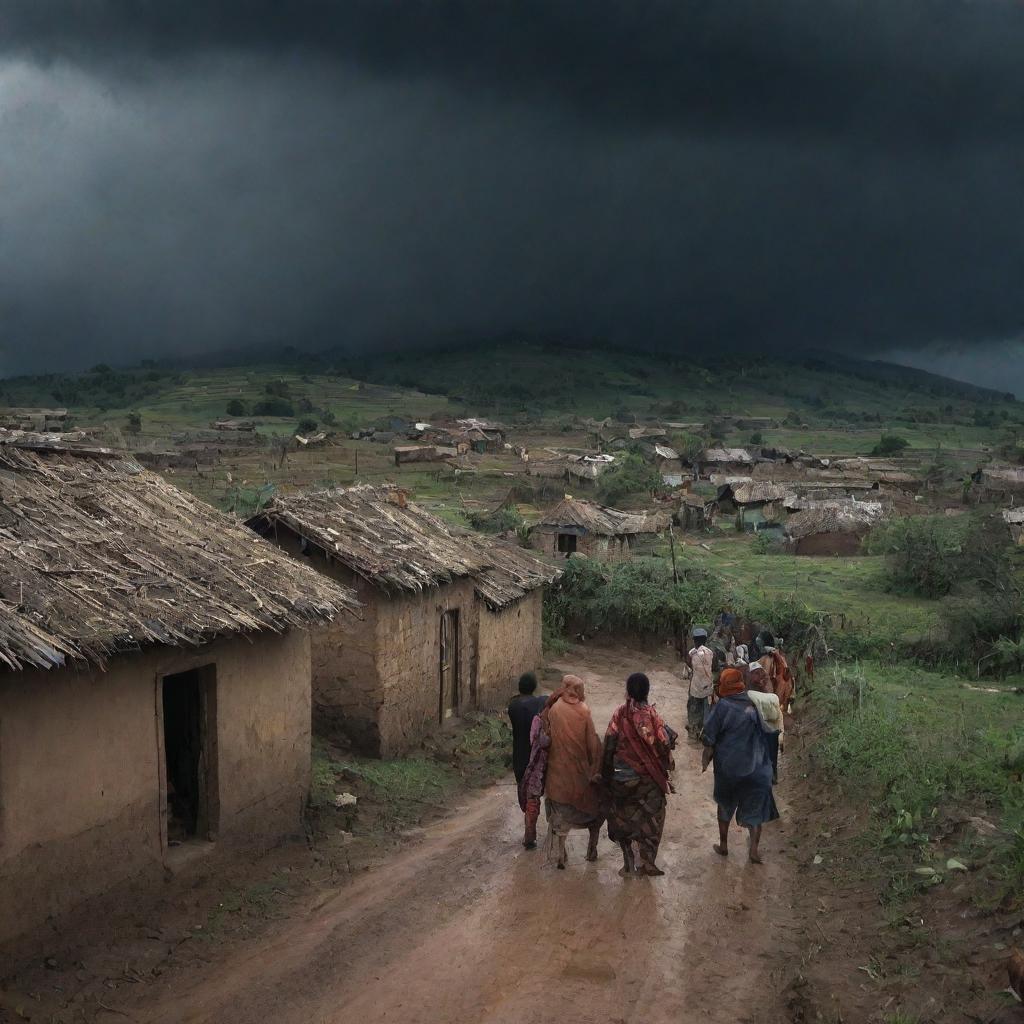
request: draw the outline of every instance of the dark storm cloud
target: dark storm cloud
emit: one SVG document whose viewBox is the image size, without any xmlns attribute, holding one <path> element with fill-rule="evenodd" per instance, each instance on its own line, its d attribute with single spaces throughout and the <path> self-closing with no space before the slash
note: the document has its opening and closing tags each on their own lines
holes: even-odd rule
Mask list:
<svg viewBox="0 0 1024 1024">
<path fill-rule="evenodd" d="M 338 2 L 0 1 L 0 347 L 0 370 L 280 340 L 317 344 L 413 343 L 442 333 L 499 334 L 514 330 L 680 346 L 916 348 L 938 339 L 964 346 L 1018 334 L 1024 326 L 1024 198 L 1024 8 L 1000 2 L 663 2 Z"/>
</svg>

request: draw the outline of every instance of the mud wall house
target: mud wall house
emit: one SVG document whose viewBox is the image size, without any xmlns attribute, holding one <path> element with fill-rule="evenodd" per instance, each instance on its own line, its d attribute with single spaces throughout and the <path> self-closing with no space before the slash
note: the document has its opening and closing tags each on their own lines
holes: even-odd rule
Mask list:
<svg viewBox="0 0 1024 1024">
<path fill-rule="evenodd" d="M 131 458 L 99 449 L 73 451 L 3 442 L 0 446 L 0 944 L 117 886 L 161 880 L 185 859 L 256 842 L 262 844 L 298 830 L 310 774 L 310 642 L 307 630 L 357 607 L 353 594 L 291 561 L 235 521 L 145 470 Z"/>
<path fill-rule="evenodd" d="M 785 537 L 790 550 L 797 555 L 816 555 L 849 556 L 861 554 L 863 540 L 871 527 L 883 521 L 887 513 L 881 503 L 852 501 L 839 503 L 835 502 L 813 504 L 790 516 L 785 525 Z"/>
<path fill-rule="evenodd" d="M 1002 511 L 1001 515 L 1009 533 L 1010 538 L 1015 545 L 1024 545 L 1024 507 L 1006 509 Z"/>
<path fill-rule="evenodd" d="M 458 532 L 407 499 L 404 491 L 394 487 L 359 486 L 278 498 L 248 525 L 322 574 L 353 589 L 364 606 L 362 622 L 341 620 L 314 635 L 312 648 L 314 720 L 325 731 L 342 733 L 362 749 L 377 756 L 394 756 L 412 748 L 443 723 L 470 710 L 495 707 L 506 699 L 517 675 L 541 663 L 541 607 L 543 586 L 559 573 L 522 549 L 474 534 Z"/>
<path fill-rule="evenodd" d="M 717 503 L 719 511 L 724 514 L 735 516 L 737 525 L 740 529 L 755 530 L 764 525 L 777 523 L 785 514 L 785 500 L 790 489 L 783 484 L 766 481 L 752 481 L 726 484 L 719 488 Z"/>
<path fill-rule="evenodd" d="M 984 503 L 995 503 L 1014 506 L 1024 504 L 1024 467 L 1008 466 L 985 466 L 973 473 L 970 495 L 975 502 Z"/>
<path fill-rule="evenodd" d="M 574 554 L 610 561 L 627 560 L 633 557 L 638 543 L 666 530 L 670 520 L 669 513 L 623 512 L 580 499 L 566 496 L 562 501 L 546 513 L 530 531 L 531 546 L 549 556 L 567 558 Z"/>
<path fill-rule="evenodd" d="M 748 450 L 740 448 L 710 448 L 703 452 L 699 460 L 699 471 L 701 476 L 707 478 L 713 475 L 735 476 L 750 475 L 757 460 Z"/>
</svg>

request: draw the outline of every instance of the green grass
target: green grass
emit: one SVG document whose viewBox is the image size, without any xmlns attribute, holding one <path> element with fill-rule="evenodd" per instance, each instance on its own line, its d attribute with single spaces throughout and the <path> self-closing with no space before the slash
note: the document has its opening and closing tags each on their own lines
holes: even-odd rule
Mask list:
<svg viewBox="0 0 1024 1024">
<path fill-rule="evenodd" d="M 676 545 L 679 566 L 695 565 L 718 574 L 733 593 L 770 600 L 785 598 L 793 599 L 831 617 L 833 632 L 857 633 L 876 638 L 880 644 L 904 641 L 927 634 L 938 625 L 938 604 L 933 601 L 887 593 L 883 588 L 882 556 L 830 557 L 796 556 L 784 553 L 759 553 L 751 535 L 741 535 L 733 532 L 700 539 L 710 547 L 710 552 L 689 536 L 683 546 Z"/>
<path fill-rule="evenodd" d="M 822 715 L 822 734 L 816 748 L 816 758 L 834 781 L 857 799 L 867 799 L 874 809 L 870 837 L 874 844 L 906 853 L 908 865 L 934 863 L 937 875 L 904 878 L 908 890 L 941 880 L 946 852 L 932 846 L 937 836 L 957 831 L 951 824 L 973 814 L 988 817 L 1003 830 L 994 862 L 995 877 L 1017 898 L 1024 898 L 1024 795 L 1020 782 L 1024 764 L 1024 699 L 1011 691 L 992 693 L 970 688 L 957 676 L 907 666 L 869 662 L 840 666 L 818 678 L 814 701 Z"/>
</svg>

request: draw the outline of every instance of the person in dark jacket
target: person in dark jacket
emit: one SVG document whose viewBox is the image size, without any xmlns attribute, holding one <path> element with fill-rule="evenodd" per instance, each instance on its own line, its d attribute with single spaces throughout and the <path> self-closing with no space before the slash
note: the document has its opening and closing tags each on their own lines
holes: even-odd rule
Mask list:
<svg viewBox="0 0 1024 1024">
<path fill-rule="evenodd" d="M 531 751 L 531 729 L 534 718 L 544 710 L 547 702 L 547 696 L 536 694 L 538 684 L 534 673 L 525 673 L 520 677 L 518 685 L 519 692 L 511 700 L 508 706 L 508 716 L 512 725 L 513 748 L 513 768 L 518 790 L 528 767 Z M 520 803 L 525 817 L 525 830 L 524 845 L 528 850 L 536 847 L 536 831 L 540 808 L 540 799 L 521 799 Z"/>
</svg>

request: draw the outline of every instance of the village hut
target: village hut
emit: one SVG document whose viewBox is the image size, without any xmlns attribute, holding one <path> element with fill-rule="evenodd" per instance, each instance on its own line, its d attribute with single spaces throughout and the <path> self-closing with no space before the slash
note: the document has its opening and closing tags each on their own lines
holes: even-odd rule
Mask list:
<svg viewBox="0 0 1024 1024">
<path fill-rule="evenodd" d="M 717 500 L 718 510 L 724 514 L 735 515 L 738 528 L 756 530 L 766 525 L 778 523 L 785 514 L 785 502 L 789 489 L 784 484 L 767 481 L 753 480 L 747 482 L 726 484 L 719 488 Z"/>
<path fill-rule="evenodd" d="M 1024 544 L 1024 506 L 1003 510 L 1001 515 L 1009 533 L 1011 539 L 1014 544 L 1019 546 Z"/>
<path fill-rule="evenodd" d="M 54 442 L 6 438 L 0 445 L 0 943 L 127 881 L 158 881 L 186 860 L 242 844 L 267 841 L 298 830 L 310 780 L 310 639 L 306 629 L 358 608 L 354 593 L 298 566 L 235 520 L 143 469 L 133 458 L 102 449 L 71 449 Z"/>
<path fill-rule="evenodd" d="M 636 544 L 640 538 L 662 532 L 669 527 L 670 514 L 661 512 L 626 512 L 604 507 L 592 502 L 566 496 L 560 503 L 546 513 L 532 529 L 530 535 L 532 547 L 552 556 L 568 557 L 574 553 L 605 560 L 627 560 L 632 557 Z"/>
<path fill-rule="evenodd" d="M 497 707 L 506 699 L 517 675 L 540 666 L 542 590 L 559 572 L 517 546 L 449 528 L 443 521 L 411 502 L 400 488 L 363 485 L 277 498 L 248 525 L 321 573 L 354 589 L 364 607 L 363 621 L 354 624 L 341 620 L 313 638 L 313 701 L 315 718 L 325 729 L 342 733 L 363 750 L 378 756 L 393 756 L 415 746 L 440 724 L 471 710 Z"/>
<path fill-rule="evenodd" d="M 679 525 L 683 530 L 698 531 L 704 531 L 710 529 L 714 521 L 714 503 L 707 498 L 697 494 L 687 492 L 681 495 L 677 519 Z"/>
<path fill-rule="evenodd" d="M 0 407 L 0 428 L 40 433 L 53 432 L 67 432 L 68 410 L 63 408 L 57 409 L 17 407 Z"/>
<path fill-rule="evenodd" d="M 988 465 L 979 469 L 972 475 L 971 496 L 976 502 L 1016 505 L 1024 504 L 1024 467 Z"/>
<path fill-rule="evenodd" d="M 869 530 L 885 518 L 886 512 L 881 502 L 817 502 L 790 516 L 785 525 L 785 536 L 790 550 L 797 555 L 820 555 L 849 556 L 861 553 L 863 539 Z"/>
<path fill-rule="evenodd" d="M 719 447 L 706 449 L 699 458 L 700 476 L 709 477 L 713 474 L 720 476 L 749 476 L 757 459 L 748 450 L 741 448 L 729 448 Z"/>
</svg>

